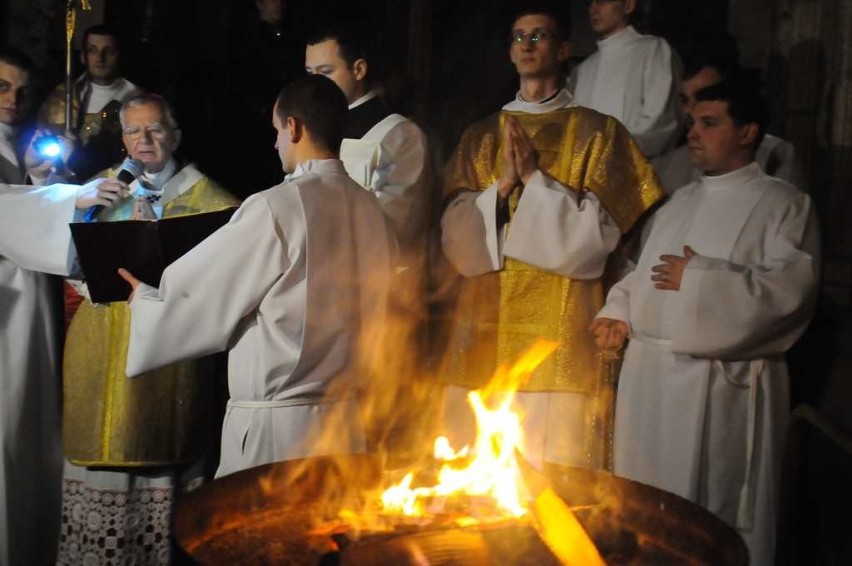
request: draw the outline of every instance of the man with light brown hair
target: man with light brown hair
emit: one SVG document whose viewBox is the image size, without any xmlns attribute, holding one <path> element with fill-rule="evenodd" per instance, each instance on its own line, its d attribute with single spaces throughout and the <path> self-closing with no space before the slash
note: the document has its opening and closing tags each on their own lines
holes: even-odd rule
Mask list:
<svg viewBox="0 0 852 566">
<path fill-rule="evenodd" d="M 516 397 L 525 414 L 525 455 L 536 464 L 548 461 L 598 468 L 606 465 L 605 427 L 601 426 L 612 392 L 592 336 L 586 331 L 593 314 L 603 303 L 602 273 L 607 260 L 625 232 L 663 195 L 652 170 L 627 131 L 615 119 L 577 105 L 565 87 L 562 66 L 570 54 L 569 28 L 550 7 L 535 5 L 519 12 L 512 22 L 509 38 L 509 56 L 520 77 L 517 97 L 503 107 L 502 111 L 468 127 L 445 169 L 445 209 L 441 220 L 443 252 L 461 275 L 460 293 L 443 374 L 447 382 L 444 424 L 455 443 L 473 441 L 473 421 L 465 401 L 467 391 L 483 386 L 498 367 L 511 362 L 540 336 L 560 342 L 558 350 L 535 371 Z"/>
</svg>

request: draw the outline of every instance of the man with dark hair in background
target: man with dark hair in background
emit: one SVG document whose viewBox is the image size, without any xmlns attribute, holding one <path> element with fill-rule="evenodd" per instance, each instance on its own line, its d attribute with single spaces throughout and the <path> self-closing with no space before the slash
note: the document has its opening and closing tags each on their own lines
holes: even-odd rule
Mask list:
<svg viewBox="0 0 852 566">
<path fill-rule="evenodd" d="M 276 145 L 286 180 L 281 184 L 247 198 L 230 222 L 166 269 L 158 289 L 142 284 L 125 271 L 121 271 L 135 289 L 129 303 L 132 317 L 126 373 L 133 376 L 166 364 L 228 350 L 230 400 L 222 431 L 221 458 L 218 477 L 265 463 L 324 454 L 349 454 L 368 450 L 360 394 L 371 378 L 361 363 L 366 332 L 382 330 L 391 267 L 388 233 L 378 201 L 349 178 L 338 156 L 347 109 L 344 95 L 331 80 L 313 75 L 290 83 L 278 96 L 271 118 L 277 134 Z"/>
<path fill-rule="evenodd" d="M 72 83 L 72 103 L 71 122 L 67 129 L 75 141 L 75 148 L 68 159 L 67 166 L 80 179 L 89 179 L 98 172 L 119 162 L 124 155 L 118 113 L 121 103 L 139 90 L 137 86 L 120 76 L 120 41 L 116 31 L 105 25 L 94 25 L 85 30 L 82 37 L 81 61 L 86 71 Z M 58 134 L 66 133 L 66 88 L 64 83 L 54 88 L 39 111 L 39 123 L 42 128 Z"/>
<path fill-rule="evenodd" d="M 619 381 L 614 440 L 614 473 L 669 491 L 706 507 L 740 532 L 747 544 L 752 564 L 773 564 L 782 454 L 791 398 L 785 353 L 803 333 L 813 313 L 818 287 L 820 260 L 818 225 L 811 199 L 794 186 L 765 174 L 754 158 L 768 120 L 767 106 L 752 83 L 717 83 L 697 92 L 688 139 L 690 160 L 702 173 L 701 179 L 682 188 L 657 212 L 636 269 L 613 287 L 592 326 L 600 348 L 620 348 L 630 336 Z"/>
<path fill-rule="evenodd" d="M 334 81 L 345 95 L 349 106 L 340 153 L 340 158 L 349 176 L 376 198 L 393 232 L 398 250 L 392 296 L 395 330 L 387 334 L 393 336 L 400 353 L 387 362 L 397 364 L 397 372 L 410 374 L 413 380 L 421 370 L 426 346 L 426 285 L 427 231 L 430 212 L 432 180 L 426 136 L 414 122 L 390 110 L 381 97 L 376 79 L 379 73 L 370 52 L 370 44 L 355 22 L 333 26 L 318 31 L 308 40 L 305 52 L 305 70 L 310 74 L 324 75 Z"/>
<path fill-rule="evenodd" d="M 353 26 L 337 26 L 318 31 L 308 40 L 305 55 L 305 70 L 310 74 L 320 74 L 333 80 L 345 95 L 349 106 L 340 153 L 341 159 L 349 175 L 377 198 L 394 233 L 401 252 L 400 267 L 414 271 L 418 275 L 412 282 L 422 285 L 425 256 L 425 236 L 429 213 L 431 178 L 425 135 L 415 123 L 399 114 L 394 113 L 385 105 L 373 81 L 376 71 L 370 67 L 368 43 L 361 32 Z"/>
<path fill-rule="evenodd" d="M 663 194 L 650 165 L 626 130 L 616 119 L 577 105 L 565 87 L 562 65 L 570 55 L 569 28 L 548 5 L 533 4 L 513 19 L 509 37 L 509 56 L 520 78 L 517 97 L 503 107 L 503 111 L 467 128 L 445 170 L 445 209 L 441 222 L 443 251 L 463 278 L 443 374 L 448 383 L 444 420 L 451 440 L 473 441 L 472 413 L 466 405 L 466 392 L 483 386 L 498 367 L 513 361 L 541 336 L 560 342 L 558 350 L 535 371 L 516 397 L 524 412 L 525 454 L 538 465 L 545 461 L 599 468 L 606 465 L 605 427 L 599 426 L 611 405 L 612 384 L 607 384 L 599 352 L 587 330 L 593 315 L 604 302 L 602 276 L 606 262 L 624 234 Z"/>
<path fill-rule="evenodd" d="M 0 254 L 0 386 L 3 392 L 0 410 L 0 564 L 48 564 L 55 559 L 60 507 L 61 450 L 60 431 L 60 385 L 57 360 L 59 356 L 59 278 L 26 269 Z M 17 129 L 31 102 L 32 63 L 22 52 L 9 48 L 0 48 L 0 183 L 22 185 L 26 181 Z M 9 221 L 10 235 L 17 224 Z M 5 206 L 15 209 L 15 205 L 1 200 Z M 17 237 L 26 238 L 22 232 Z"/>
<path fill-rule="evenodd" d="M 723 37 L 705 44 L 699 44 L 695 52 L 684 57 L 684 75 L 681 83 L 679 96 L 682 121 L 688 125 L 691 120 L 690 115 L 696 103 L 696 93 L 706 87 L 722 81 L 732 80 L 737 81 L 750 80 L 757 82 L 756 78 L 747 77 L 746 72 L 737 62 L 738 55 L 734 39 Z M 801 173 L 793 145 L 776 136 L 766 133 L 758 145 L 755 159 L 766 174 L 780 178 L 803 190 Z M 690 162 L 688 145 L 685 140 L 677 148 L 658 157 L 653 163 L 665 190 L 670 194 L 676 190 L 700 178 L 702 172 Z"/>
</svg>

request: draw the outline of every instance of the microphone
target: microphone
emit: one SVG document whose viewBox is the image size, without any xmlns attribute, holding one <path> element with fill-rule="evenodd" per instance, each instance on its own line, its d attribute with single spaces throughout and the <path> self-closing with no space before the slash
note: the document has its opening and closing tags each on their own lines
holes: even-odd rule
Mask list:
<svg viewBox="0 0 852 566">
<path fill-rule="evenodd" d="M 144 164 L 140 161 L 127 156 L 123 162 L 120 170 L 117 175 L 116 179 L 128 185 L 142 175 Z M 89 208 L 85 215 L 84 222 L 93 222 L 104 208 L 104 205 L 96 205 Z"/>
</svg>

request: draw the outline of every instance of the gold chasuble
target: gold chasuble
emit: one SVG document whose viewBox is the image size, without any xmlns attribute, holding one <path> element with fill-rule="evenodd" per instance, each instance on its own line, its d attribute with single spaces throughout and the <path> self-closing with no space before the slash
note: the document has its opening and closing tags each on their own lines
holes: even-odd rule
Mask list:
<svg viewBox="0 0 852 566">
<path fill-rule="evenodd" d="M 200 375 L 199 362 L 189 361 L 167 366 L 130 379 L 125 373 L 130 327 L 130 311 L 125 301 L 96 306 L 84 299 L 69 328 L 65 345 L 63 387 L 63 440 L 66 457 L 77 466 L 149 466 L 170 465 L 197 460 L 203 447 L 204 423 L 213 382 L 210 376 Z M 163 206 L 163 217 L 214 211 L 239 205 L 239 200 L 205 177 L 200 175 L 191 187 Z M 133 199 L 128 199 L 110 217 L 115 220 L 130 218 Z"/>
<path fill-rule="evenodd" d="M 558 341 L 560 345 L 555 353 L 536 369 L 522 391 L 595 393 L 601 379 L 601 361 L 589 325 L 604 303 L 602 280 L 576 280 L 506 257 L 503 270 L 463 279 L 445 365 L 444 377 L 448 383 L 472 389 L 482 387 L 499 365 L 514 362 L 539 336 Z M 481 191 L 498 180 L 502 173 L 502 127 L 507 116 L 514 116 L 529 136 L 537 152 L 539 169 L 572 190 L 594 193 L 623 233 L 627 232 L 642 214 L 664 195 L 653 170 L 627 131 L 613 118 L 585 108 L 573 107 L 542 114 L 503 111 L 471 126 L 464 134 L 445 172 L 445 191 L 448 195 L 460 190 Z M 517 189 L 510 198 L 508 232 L 512 230 L 511 219 L 520 197 Z"/>
</svg>

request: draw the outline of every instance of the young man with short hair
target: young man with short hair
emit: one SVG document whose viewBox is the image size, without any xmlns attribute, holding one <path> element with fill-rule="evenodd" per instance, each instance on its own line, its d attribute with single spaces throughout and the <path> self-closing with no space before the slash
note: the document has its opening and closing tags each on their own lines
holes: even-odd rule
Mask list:
<svg viewBox="0 0 852 566">
<path fill-rule="evenodd" d="M 708 49 L 693 56 L 686 61 L 683 80 L 680 87 L 680 105 L 682 120 L 689 126 L 692 111 L 696 104 L 696 93 L 704 88 L 723 81 L 745 79 L 745 72 L 736 61 L 736 54 L 715 53 L 713 49 Z M 765 173 L 790 183 L 803 190 L 801 173 L 794 147 L 790 143 L 776 136 L 766 133 L 757 148 L 755 159 Z M 703 173 L 690 162 L 688 143 L 684 143 L 655 160 L 654 165 L 666 191 L 670 194 L 680 188 L 698 180 Z"/>
<path fill-rule="evenodd" d="M 425 135 L 413 121 L 389 110 L 376 89 L 373 78 L 377 72 L 371 68 L 368 43 L 361 32 L 352 26 L 337 26 L 318 31 L 308 40 L 305 55 L 305 70 L 310 74 L 320 74 L 333 80 L 345 95 L 349 106 L 340 153 L 340 157 L 350 176 L 377 198 L 392 228 L 400 249 L 400 268 L 411 270 L 415 276 L 412 283 L 422 285 L 425 274 L 426 234 L 431 196 L 431 177 Z"/>
<path fill-rule="evenodd" d="M 482 386 L 499 366 L 512 362 L 540 336 L 560 342 L 558 350 L 535 371 L 516 397 L 525 412 L 525 454 L 533 463 L 553 462 L 599 468 L 606 465 L 605 427 L 598 426 L 606 413 L 612 386 L 604 383 L 604 367 L 591 335 L 586 332 L 592 316 L 603 303 L 602 275 L 607 260 L 623 235 L 663 195 L 650 166 L 624 127 L 613 118 L 577 105 L 564 87 L 562 65 L 570 55 L 569 30 L 554 13 L 537 8 L 518 13 L 511 26 L 509 55 L 519 75 L 519 93 L 498 113 L 468 127 L 446 168 L 444 186 L 446 207 L 441 220 L 443 252 L 461 275 L 459 299 L 442 374 L 447 383 L 445 424 L 454 443 L 473 441 L 474 428 L 465 394 Z"/>
<path fill-rule="evenodd" d="M 349 178 L 338 156 L 347 109 L 345 98 L 336 84 L 321 76 L 307 76 L 292 83 L 279 93 L 271 119 L 277 134 L 275 145 L 287 177 L 282 184 L 249 197 L 226 225 L 166 269 L 158 289 L 142 284 L 124 271 L 135 290 L 129 302 L 132 315 L 126 373 L 133 376 L 170 363 L 228 350 L 230 400 L 223 427 L 219 477 L 266 463 L 323 454 L 367 451 L 366 433 L 358 396 L 370 377 L 360 362 L 365 332 L 382 328 L 391 266 L 387 228 L 378 201 Z"/>
<path fill-rule="evenodd" d="M 0 378 L 4 393 L 0 406 L 0 438 L 3 448 L 0 458 L 0 564 L 25 564 L 52 563 L 55 557 L 58 528 L 61 472 L 60 407 L 59 377 L 56 362 L 60 350 L 57 300 L 60 287 L 58 278 L 27 269 L 0 253 L 0 302 L 3 314 L 0 318 Z M 25 185 L 25 175 L 18 139 L 18 125 L 26 114 L 31 95 L 32 62 L 20 51 L 0 47 L 0 183 Z M 8 224 L 9 236 L 24 240 L 26 236 L 13 221 Z M 22 209 L 0 198 L 2 204 L 20 213 Z"/>
<path fill-rule="evenodd" d="M 68 167 L 76 174 L 78 179 L 88 179 L 103 169 L 112 166 L 124 156 L 118 117 L 118 110 L 122 102 L 138 92 L 138 87 L 120 75 L 120 41 L 116 31 L 105 25 L 95 25 L 86 29 L 82 37 L 81 61 L 86 70 L 72 85 L 72 107 L 70 131 L 76 142 L 75 150 L 68 159 Z M 39 114 L 39 123 L 42 128 L 58 134 L 65 134 L 66 105 L 66 89 L 64 83 L 55 87 L 41 107 Z"/>
<path fill-rule="evenodd" d="M 806 329 L 816 302 L 820 264 L 818 228 L 811 198 L 791 185 L 765 174 L 754 160 L 768 118 L 765 103 L 752 85 L 722 82 L 698 91 L 688 141 L 690 158 L 703 177 L 681 189 L 657 213 L 636 269 L 614 286 L 591 328 L 601 348 L 619 349 L 630 336 L 619 381 L 614 442 L 614 473 L 669 491 L 700 504 L 739 530 L 746 542 L 753 564 L 772 564 L 782 450 L 789 411 L 789 381 L 784 354 Z"/>
<path fill-rule="evenodd" d="M 349 109 L 346 117 L 340 158 L 348 174 L 360 185 L 374 195 L 382 209 L 394 236 L 397 249 L 392 301 L 396 328 L 392 333 L 399 354 L 391 357 L 391 363 L 398 363 L 397 371 L 414 375 L 422 371 L 427 344 L 427 314 L 426 305 L 427 275 L 427 234 L 432 196 L 432 176 L 425 135 L 415 123 L 400 114 L 391 111 L 380 96 L 376 79 L 377 71 L 371 64 L 370 43 L 356 25 L 351 23 L 319 30 L 308 40 L 305 55 L 305 69 L 308 73 L 326 76 L 335 82 L 346 97 Z"/>
</svg>

